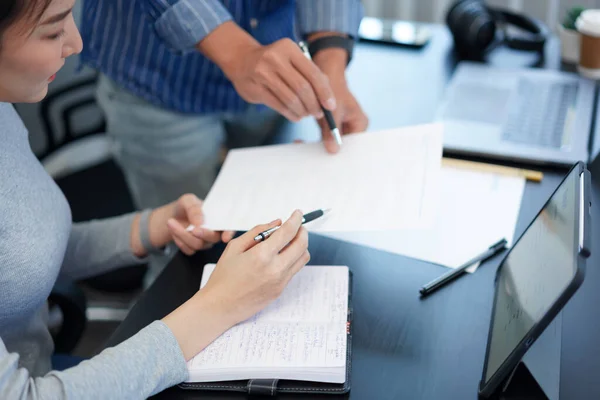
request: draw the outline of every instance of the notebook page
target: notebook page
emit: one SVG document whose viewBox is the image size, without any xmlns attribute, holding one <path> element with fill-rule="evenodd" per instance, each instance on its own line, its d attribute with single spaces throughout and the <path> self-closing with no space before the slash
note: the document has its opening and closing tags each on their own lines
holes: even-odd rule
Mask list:
<svg viewBox="0 0 600 400">
<path fill-rule="evenodd" d="M 306 225 L 307 229 L 314 231 L 368 231 L 419 228 L 431 225 L 438 200 L 438 188 L 441 165 L 443 125 L 431 124 L 389 130 L 348 135 L 344 137 L 344 143 L 338 155 L 327 154 L 321 143 L 288 144 L 231 150 L 203 205 L 206 228 L 216 230 L 248 230 L 259 224 L 279 218 L 286 219 L 296 209 L 308 212 L 318 209 L 332 208 L 332 214 Z"/>
<path fill-rule="evenodd" d="M 348 306 L 348 268 L 343 266 L 307 266 L 302 269 L 292 278 L 279 298 L 253 317 L 247 321 L 274 322 L 287 322 L 346 323 Z M 208 263 L 204 268 L 201 284 L 201 289 L 206 284 L 216 265 Z"/>
<path fill-rule="evenodd" d="M 307 266 L 294 276 L 280 297 L 265 309 L 252 318 L 232 328 L 188 362 L 188 368 L 197 382 L 203 379 L 197 373 L 223 370 L 223 374 L 219 374 L 219 380 L 228 380 L 227 371 L 243 369 L 251 372 L 246 378 L 252 377 L 251 370 L 271 369 L 275 372 L 283 368 L 343 368 L 341 376 L 345 376 L 347 334 L 346 327 L 348 304 L 348 289 L 349 271 L 347 267 L 337 267 Z M 215 266 L 210 264 L 205 266 L 201 286 L 205 285 Z"/>
</svg>

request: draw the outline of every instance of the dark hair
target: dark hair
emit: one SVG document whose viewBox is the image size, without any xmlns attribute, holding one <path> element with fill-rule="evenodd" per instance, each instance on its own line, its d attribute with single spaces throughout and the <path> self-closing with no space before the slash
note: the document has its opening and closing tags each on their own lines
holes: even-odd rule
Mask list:
<svg viewBox="0 0 600 400">
<path fill-rule="evenodd" d="M 52 1 L 53 0 L 0 0 L 0 39 L 3 33 L 12 25 L 23 18 L 29 19 L 33 24 L 37 23 Z"/>
</svg>

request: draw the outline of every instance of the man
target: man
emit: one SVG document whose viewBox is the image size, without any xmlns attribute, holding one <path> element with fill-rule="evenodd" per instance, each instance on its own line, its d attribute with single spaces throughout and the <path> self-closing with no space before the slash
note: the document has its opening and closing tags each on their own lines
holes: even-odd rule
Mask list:
<svg viewBox="0 0 600 400">
<path fill-rule="evenodd" d="M 98 100 L 106 115 L 109 135 L 114 139 L 115 157 L 122 167 L 136 204 L 140 209 L 155 207 L 188 192 L 204 197 L 215 177 L 221 148 L 226 139 L 226 122 L 235 126 L 235 137 L 227 138 L 227 144 L 231 147 L 261 144 L 277 125 L 277 112 L 293 122 L 311 114 L 318 119 L 326 149 L 333 154 L 338 150 L 324 119 L 321 106 L 332 111 L 339 128 L 344 134 L 366 130 L 367 118 L 346 84 L 345 71 L 362 16 L 362 4 L 357 0 L 85 0 L 83 13 L 82 34 L 85 45 L 82 62 L 102 71 L 98 92 Z M 293 40 L 298 36 L 306 40 L 313 55 L 314 64 L 306 58 Z M 161 268 L 160 263 L 152 263 L 148 283 Z"/>
</svg>

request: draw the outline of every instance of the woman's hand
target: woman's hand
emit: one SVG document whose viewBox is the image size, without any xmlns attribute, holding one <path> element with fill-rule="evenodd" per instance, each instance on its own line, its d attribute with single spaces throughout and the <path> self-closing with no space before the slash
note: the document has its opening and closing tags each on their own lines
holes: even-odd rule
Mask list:
<svg viewBox="0 0 600 400">
<path fill-rule="evenodd" d="M 255 228 L 229 243 L 205 287 L 180 307 L 163 319 L 173 332 L 187 361 L 193 357 L 224 332 L 236 324 L 249 318 L 261 310 L 278 297 L 291 279 L 310 259 L 308 248 L 308 233 L 302 226 L 302 212 L 296 211 L 281 227 L 266 240 L 258 244 L 253 240 L 258 233 L 280 224 L 279 220 Z"/>
<path fill-rule="evenodd" d="M 259 226 L 237 239 L 231 241 L 227 246 L 209 280 L 203 289 L 211 298 L 216 299 L 222 304 L 228 315 L 232 317 L 234 323 L 239 323 L 256 314 L 279 296 L 290 280 L 300 269 L 308 263 L 310 256 L 308 250 L 308 233 L 302 226 L 302 212 L 296 211 L 285 223 L 266 240 L 257 244 L 254 239 L 260 232 L 279 225 L 282 221 L 276 220 L 270 224 Z"/>
<path fill-rule="evenodd" d="M 191 255 L 199 250 L 208 249 L 221 240 L 226 243 L 232 239 L 235 233 L 230 231 L 224 232 L 215 232 L 201 227 L 203 220 L 202 201 L 193 194 L 185 194 L 175 201 L 154 210 L 149 217 L 149 236 L 152 247 L 161 248 L 173 241 L 185 255 Z M 144 256 L 146 252 L 139 240 L 139 217 L 134 220 L 132 232 L 132 245 L 134 252 L 137 256 Z M 186 228 L 190 225 L 194 225 L 194 229 L 189 232 Z"/>
</svg>

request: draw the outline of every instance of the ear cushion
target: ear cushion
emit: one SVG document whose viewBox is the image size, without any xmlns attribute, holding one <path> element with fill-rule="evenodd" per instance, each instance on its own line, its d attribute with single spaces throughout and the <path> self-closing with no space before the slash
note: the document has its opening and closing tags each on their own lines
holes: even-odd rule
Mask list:
<svg viewBox="0 0 600 400">
<path fill-rule="evenodd" d="M 481 58 L 486 51 L 494 41 L 496 34 L 496 26 L 493 14 L 489 10 L 480 0 L 461 0 L 456 3 L 449 9 L 446 20 L 448 26 L 453 36 L 456 49 L 460 54 L 470 57 Z"/>
</svg>

